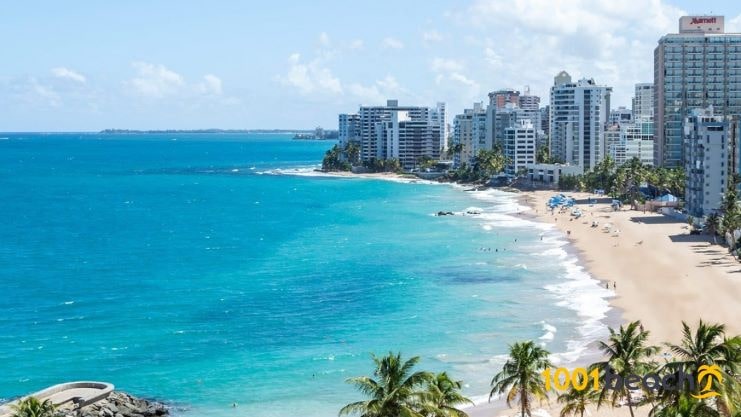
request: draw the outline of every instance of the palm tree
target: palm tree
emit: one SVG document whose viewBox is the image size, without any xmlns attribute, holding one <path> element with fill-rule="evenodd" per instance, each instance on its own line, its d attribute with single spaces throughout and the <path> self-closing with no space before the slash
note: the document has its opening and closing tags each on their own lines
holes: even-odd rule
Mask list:
<svg viewBox="0 0 741 417">
<path fill-rule="evenodd" d="M 669 369 L 675 370 L 682 369 L 695 375 L 700 367 L 704 365 L 716 365 L 720 367 L 724 376 L 724 384 L 714 379 L 713 389 L 721 395 L 715 400 L 718 408 L 726 411 L 726 415 L 730 415 L 739 408 L 738 400 L 741 390 L 739 378 L 739 371 L 741 367 L 741 335 L 730 339 L 725 339 L 725 326 L 721 324 L 709 324 L 700 320 L 697 327 L 694 331 L 683 321 L 683 337 L 679 345 L 669 345 L 671 350 L 679 358 L 665 366 Z M 676 402 L 677 398 L 671 400 Z"/>
<path fill-rule="evenodd" d="M 653 369 L 654 364 L 648 359 L 659 351 L 658 347 L 646 344 L 650 332 L 643 330 L 640 320 L 629 323 L 626 327 L 620 326 L 618 332 L 611 328 L 608 342 L 600 342 L 599 347 L 607 356 L 607 360 L 593 364 L 591 368 L 599 368 L 602 374 L 612 372 L 624 379 L 630 375 L 642 375 Z M 621 400 L 626 399 L 631 417 L 634 417 L 633 404 L 629 390 L 623 386 L 613 389 L 603 388 L 599 395 L 598 402 L 598 408 L 608 399 L 613 407 Z"/>
<path fill-rule="evenodd" d="M 13 412 L 12 417 L 53 417 L 55 414 L 55 406 L 49 399 L 42 401 L 32 396 L 22 399 L 17 403 L 12 405 L 11 408 Z"/>
<path fill-rule="evenodd" d="M 720 228 L 720 216 L 716 213 L 712 213 L 707 216 L 705 225 L 707 233 L 708 233 L 712 236 L 714 244 L 717 244 L 717 235 Z"/>
<path fill-rule="evenodd" d="M 686 394 L 680 394 L 675 402 L 664 406 L 656 407 L 649 412 L 649 417 L 720 417 L 720 413 L 700 400 L 698 400 Z"/>
<path fill-rule="evenodd" d="M 371 355 L 376 367 L 373 374 L 376 379 L 369 377 L 359 377 L 351 378 L 347 381 L 371 399 L 348 404 L 340 410 L 339 415 L 358 414 L 362 417 L 423 417 L 420 412 L 422 396 L 418 389 L 432 379 L 433 375 L 427 372 L 412 372 L 413 368 L 420 361 L 418 356 L 405 361 L 402 360 L 401 354 L 395 354 L 391 353 L 381 358 Z"/>
<path fill-rule="evenodd" d="M 510 346 L 509 358 L 503 367 L 502 371 L 497 374 L 491 382 L 492 388 L 489 399 L 496 394 L 506 394 L 507 405 L 511 407 L 514 400 L 518 400 L 521 408 L 521 417 L 532 415 L 531 404 L 536 399 L 540 402 L 548 397 L 545 384 L 541 375 L 541 371 L 551 366 L 548 356 L 549 352 L 530 341 L 516 343 Z"/>
<path fill-rule="evenodd" d="M 468 417 L 467 413 L 455 407 L 466 404 L 474 405 L 472 401 L 461 394 L 462 382 L 451 379 L 446 372 L 436 374 L 428 383 L 427 390 L 424 394 L 423 414 L 428 417 Z"/>
<path fill-rule="evenodd" d="M 682 322 L 683 329 L 682 333 L 683 337 L 679 345 L 669 345 L 671 351 L 677 355 L 681 360 L 673 362 L 674 365 L 681 365 L 690 372 L 696 372 L 701 365 L 724 365 L 724 357 L 726 353 L 726 346 L 724 342 L 725 326 L 721 324 L 709 324 L 700 320 L 698 325 L 694 333 L 687 323 Z"/>
<path fill-rule="evenodd" d="M 564 404 L 559 417 L 566 417 L 570 415 L 583 417 L 589 405 L 597 402 L 600 393 L 588 387 L 586 389 L 578 390 L 573 387 L 576 385 L 581 385 L 583 381 L 581 375 L 578 380 L 573 384 L 569 390 L 563 393 L 558 396 L 558 402 Z"/>
</svg>

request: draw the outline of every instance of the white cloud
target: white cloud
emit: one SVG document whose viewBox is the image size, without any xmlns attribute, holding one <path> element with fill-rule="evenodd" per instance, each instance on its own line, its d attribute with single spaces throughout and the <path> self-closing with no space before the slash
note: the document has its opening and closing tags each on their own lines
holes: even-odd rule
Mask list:
<svg viewBox="0 0 741 417">
<path fill-rule="evenodd" d="M 52 75 L 57 78 L 71 80 L 80 83 L 86 83 L 86 77 L 79 73 L 73 70 L 69 69 L 65 67 L 56 67 L 51 70 Z"/>
<path fill-rule="evenodd" d="M 350 42 L 350 49 L 355 50 L 362 49 L 364 45 L 364 44 L 363 40 L 359 39 L 356 39 Z"/>
<path fill-rule="evenodd" d="M 502 65 L 502 58 L 494 49 L 490 47 L 486 47 L 484 51 L 485 59 L 488 64 L 495 68 L 500 68 Z"/>
<path fill-rule="evenodd" d="M 459 61 L 451 59 L 445 59 L 437 57 L 432 60 L 430 65 L 430 69 L 435 72 L 451 72 L 460 71 L 464 68 L 463 64 Z"/>
<path fill-rule="evenodd" d="M 471 62 L 474 78 L 489 90 L 502 87 L 530 85 L 534 94 L 546 97 L 554 75 L 565 68 L 576 79 L 583 77 L 595 78 L 596 82 L 614 87 L 612 105 L 629 105 L 634 83 L 651 81 L 653 77 L 653 51 L 659 38 L 667 33 L 676 32 L 678 18 L 685 12 L 660 0 L 627 0 L 620 2 L 609 0 L 571 0 L 566 2 L 547 0 L 513 0 L 505 2 L 496 0 L 474 0 L 470 7 L 450 14 L 451 21 L 467 32 L 466 43 L 478 51 L 479 62 Z"/>
<path fill-rule="evenodd" d="M 478 83 L 468 78 L 464 75 L 456 72 L 454 72 L 449 75 L 449 78 L 452 80 L 471 87 L 478 87 Z"/>
<path fill-rule="evenodd" d="M 348 85 L 348 89 L 349 93 L 366 105 L 383 104 L 388 98 L 397 97 L 401 94 L 405 94 L 405 92 L 394 76 L 388 75 L 383 79 L 378 81 L 371 85 L 363 85 L 359 83 L 353 83 Z"/>
<path fill-rule="evenodd" d="M 331 43 L 329 36 L 326 32 L 322 32 L 319 36 L 319 42 L 321 46 L 328 47 Z"/>
<path fill-rule="evenodd" d="M 179 74 L 167 68 L 163 65 L 159 65 L 143 62 L 134 62 L 132 65 L 138 75 L 124 84 L 135 93 L 142 96 L 152 98 L 160 98 L 177 93 L 182 89 L 185 84 L 184 78 Z"/>
<path fill-rule="evenodd" d="M 30 91 L 31 97 L 27 97 L 33 101 L 34 98 L 39 99 L 42 103 L 52 107 L 59 107 L 61 104 L 61 98 L 59 94 L 51 87 L 42 84 L 38 82 L 35 78 L 30 78 Z"/>
<path fill-rule="evenodd" d="M 329 68 L 323 65 L 322 60 L 315 59 L 308 63 L 302 62 L 300 53 L 295 53 L 289 56 L 289 62 L 290 66 L 286 75 L 277 77 L 279 81 L 285 85 L 289 85 L 295 87 L 303 94 L 318 92 L 334 94 L 342 94 L 343 90 L 340 80 L 334 76 Z"/>
<path fill-rule="evenodd" d="M 399 40 L 392 37 L 385 37 L 382 42 L 382 46 L 386 49 L 402 49 L 405 47 L 404 46 L 403 42 Z"/>
<path fill-rule="evenodd" d="M 426 31 L 422 33 L 422 37 L 425 42 L 433 43 L 434 42 L 439 42 L 443 40 L 444 38 L 442 34 L 435 30 L 430 30 L 432 31 Z"/>
<path fill-rule="evenodd" d="M 205 94 L 218 95 L 222 95 L 222 82 L 220 78 L 212 74 L 208 74 L 203 77 L 203 82 L 197 86 L 198 91 Z"/>
<path fill-rule="evenodd" d="M 725 25 L 725 31 L 731 33 L 741 33 L 741 14 L 740 14 L 735 17 L 726 20 Z"/>
</svg>

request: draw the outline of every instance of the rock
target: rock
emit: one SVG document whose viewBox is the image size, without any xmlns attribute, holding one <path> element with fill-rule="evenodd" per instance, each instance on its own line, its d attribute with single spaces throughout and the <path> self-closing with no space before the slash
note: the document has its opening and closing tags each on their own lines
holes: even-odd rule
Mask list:
<svg viewBox="0 0 741 417">
<path fill-rule="evenodd" d="M 144 417 L 165 416 L 169 415 L 169 409 L 163 404 L 158 402 L 136 398 L 122 392 L 114 391 L 105 399 L 77 410 L 59 415 L 66 417 Z"/>
</svg>

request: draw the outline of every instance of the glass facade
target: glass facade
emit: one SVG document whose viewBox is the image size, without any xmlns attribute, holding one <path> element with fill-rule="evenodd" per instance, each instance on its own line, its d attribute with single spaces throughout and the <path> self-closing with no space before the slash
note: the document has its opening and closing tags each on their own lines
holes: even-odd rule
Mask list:
<svg viewBox="0 0 741 417">
<path fill-rule="evenodd" d="M 654 158 L 657 164 L 667 166 L 682 166 L 684 160 L 682 140 L 684 119 L 691 109 L 712 107 L 715 115 L 741 115 L 741 34 L 671 34 L 661 38 L 655 52 L 655 64 L 654 73 L 656 93 L 654 99 L 654 110 L 656 118 L 655 131 L 656 144 Z"/>
</svg>

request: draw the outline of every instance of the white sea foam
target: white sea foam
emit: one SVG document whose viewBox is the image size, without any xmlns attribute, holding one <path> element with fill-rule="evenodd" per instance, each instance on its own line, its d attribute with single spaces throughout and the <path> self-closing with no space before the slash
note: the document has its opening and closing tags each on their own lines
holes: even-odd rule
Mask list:
<svg viewBox="0 0 741 417">
<path fill-rule="evenodd" d="M 531 253 L 554 260 L 560 261 L 562 273 L 560 282 L 544 286 L 557 300 L 556 305 L 575 311 L 579 319 L 576 329 L 579 337 L 565 341 L 566 351 L 553 353 L 551 359 L 556 363 L 563 364 L 577 362 L 587 351 L 589 343 L 603 338 L 608 334 L 604 320 L 611 307 L 607 300 L 614 293 L 603 288 L 578 262 L 577 258 L 566 251 L 568 242 L 561 233 L 556 230 L 554 225 L 532 220 L 516 215 L 531 209 L 518 203 L 517 195 L 496 190 L 468 191 L 469 196 L 488 203 L 483 213 L 474 217 L 483 223 L 482 227 L 486 230 L 497 228 L 524 228 L 541 230 L 541 241 L 533 244 Z M 543 345 L 555 341 L 557 328 L 546 321 L 542 323 L 544 333 L 539 339 Z M 515 268 L 525 266 L 518 263 Z"/>
</svg>

